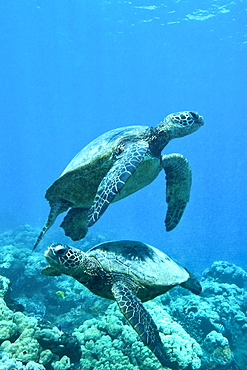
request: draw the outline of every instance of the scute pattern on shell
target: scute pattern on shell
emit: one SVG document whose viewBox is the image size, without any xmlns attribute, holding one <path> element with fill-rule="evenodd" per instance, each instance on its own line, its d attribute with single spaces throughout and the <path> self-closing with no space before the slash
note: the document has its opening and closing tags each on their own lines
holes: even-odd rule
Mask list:
<svg viewBox="0 0 247 370">
<path fill-rule="evenodd" d="M 155 248 L 144 243 L 126 240 L 119 241 L 100 244 L 88 251 L 88 255 L 96 258 L 107 272 L 116 272 L 128 275 L 133 279 L 144 283 L 151 288 L 153 286 L 173 286 L 185 282 L 190 277 L 187 271 L 176 263 L 167 255 Z"/>
</svg>

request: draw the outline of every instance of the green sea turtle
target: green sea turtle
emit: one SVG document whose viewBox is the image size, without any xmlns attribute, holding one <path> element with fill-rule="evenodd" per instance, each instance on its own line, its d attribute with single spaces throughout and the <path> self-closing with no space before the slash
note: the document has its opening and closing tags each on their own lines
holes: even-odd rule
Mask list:
<svg viewBox="0 0 247 370">
<path fill-rule="evenodd" d="M 79 240 L 86 236 L 88 228 L 94 224 L 105 211 L 109 204 L 119 200 L 135 192 L 149 184 L 157 177 L 161 169 L 165 169 L 167 188 L 166 199 L 168 206 L 165 222 L 167 231 L 172 230 L 179 222 L 189 199 L 191 183 L 191 170 L 187 160 L 180 154 L 161 155 L 161 152 L 171 139 L 185 136 L 195 131 L 204 124 L 203 119 L 198 113 L 186 111 L 168 115 L 157 127 L 139 126 L 131 126 L 114 129 L 100 136 L 83 148 L 71 161 L 60 176 L 47 190 L 45 196 L 51 207 L 47 220 L 40 234 L 34 247 L 36 247 L 46 232 L 53 224 L 59 214 L 66 211 L 70 208 L 61 225 L 67 235 L 73 240 Z"/>
<path fill-rule="evenodd" d="M 52 244 L 44 254 L 49 265 L 42 270 L 42 273 L 49 276 L 58 276 L 62 274 L 69 275 L 87 287 L 92 293 L 105 298 L 116 300 L 121 311 L 126 318 L 139 335 L 144 344 L 150 348 L 163 366 L 168 366 L 172 364 L 169 361 L 159 335 L 158 329 L 152 318 L 141 302 L 145 302 L 165 293 L 178 284 L 196 294 L 200 294 L 201 290 L 201 286 L 194 276 L 185 269 L 180 266 L 164 253 L 157 249 L 141 242 L 131 241 L 126 241 L 114 241 L 102 243 L 95 246 L 85 253 L 75 248 L 60 244 Z"/>
</svg>

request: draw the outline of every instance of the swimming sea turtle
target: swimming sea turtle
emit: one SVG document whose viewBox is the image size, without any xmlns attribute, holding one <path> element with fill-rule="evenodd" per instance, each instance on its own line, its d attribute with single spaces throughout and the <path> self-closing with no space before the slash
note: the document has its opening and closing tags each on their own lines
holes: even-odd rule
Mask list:
<svg viewBox="0 0 247 370">
<path fill-rule="evenodd" d="M 137 191 L 152 182 L 163 168 L 166 174 L 167 190 L 166 199 L 168 206 L 165 222 L 167 231 L 172 230 L 178 223 L 181 218 L 189 198 L 191 183 L 191 171 L 187 160 L 180 154 L 161 155 L 161 152 L 171 139 L 187 135 L 195 131 L 204 124 L 203 118 L 195 112 L 187 111 L 168 115 L 157 127 L 139 126 L 130 126 L 112 130 L 100 136 L 83 148 L 71 161 L 60 176 L 47 190 L 45 196 L 51 207 L 47 220 L 40 234 L 34 247 L 36 247 L 46 232 L 53 224 L 59 214 L 71 208 L 68 212 L 61 225 L 67 235 L 73 240 L 79 240 L 85 237 L 89 226 L 93 225 L 105 211 L 109 204 L 119 200 Z"/>
<path fill-rule="evenodd" d="M 69 275 L 87 287 L 92 293 L 105 298 L 116 300 L 121 311 L 126 318 L 139 335 L 144 344 L 150 348 L 163 366 L 168 366 L 172 364 L 169 361 L 159 335 L 157 327 L 150 315 L 141 302 L 145 302 L 165 293 L 178 284 L 196 294 L 200 294 L 201 290 L 201 286 L 194 276 L 185 269 L 180 266 L 164 253 L 157 249 L 141 242 L 131 241 L 126 241 L 114 241 L 102 243 L 95 246 L 85 253 L 75 248 L 60 244 L 52 244 L 44 254 L 49 265 L 42 270 L 42 273 L 49 276 L 58 276 L 62 274 Z"/>
</svg>

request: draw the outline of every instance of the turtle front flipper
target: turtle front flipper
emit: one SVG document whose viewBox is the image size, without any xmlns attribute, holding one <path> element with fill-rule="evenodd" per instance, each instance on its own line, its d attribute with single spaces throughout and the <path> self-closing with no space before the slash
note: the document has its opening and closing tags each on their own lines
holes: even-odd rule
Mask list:
<svg viewBox="0 0 247 370">
<path fill-rule="evenodd" d="M 190 192 L 192 180 L 192 174 L 191 169 L 188 162 L 186 158 L 180 154 L 172 154 L 168 155 L 162 155 L 162 165 L 165 171 L 166 175 L 166 200 L 168 204 L 168 208 L 165 221 L 167 231 L 170 231 L 175 228 L 178 224 L 182 216 L 188 201 L 190 197 Z"/>
<path fill-rule="evenodd" d="M 127 181 L 130 177 L 136 170 L 138 166 L 143 159 L 149 148 L 148 143 L 143 141 L 140 141 L 129 144 L 125 149 L 118 158 L 110 170 L 107 174 L 102 180 L 100 184 L 96 195 L 88 214 L 88 227 L 92 226 L 101 216 L 105 211 L 109 205 L 114 199 L 116 195 L 120 192 L 125 185 Z"/>
<path fill-rule="evenodd" d="M 47 266 L 45 267 L 41 270 L 42 275 L 43 274 L 49 276 L 59 276 L 63 274 L 58 270 L 50 266 Z"/>
<path fill-rule="evenodd" d="M 115 282 L 112 287 L 112 292 L 116 300 L 121 311 L 125 317 L 129 322 L 140 337 L 142 341 L 156 356 L 163 366 L 167 366 L 172 365 L 166 354 L 165 349 L 161 341 L 157 327 L 148 311 L 144 307 L 140 300 L 125 284 L 120 282 Z"/>
</svg>

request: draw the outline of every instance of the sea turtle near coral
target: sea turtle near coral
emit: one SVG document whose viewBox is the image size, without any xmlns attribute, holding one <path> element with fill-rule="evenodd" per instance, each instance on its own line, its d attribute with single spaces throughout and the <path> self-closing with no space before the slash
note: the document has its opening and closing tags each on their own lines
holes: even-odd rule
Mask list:
<svg viewBox="0 0 247 370">
<path fill-rule="evenodd" d="M 139 335 L 144 344 L 150 348 L 163 366 L 172 366 L 173 370 L 176 364 L 171 364 L 161 340 L 157 327 L 151 316 L 142 303 L 165 293 L 178 284 L 196 294 L 200 294 L 201 290 L 201 285 L 192 274 L 172 260 L 172 259 L 159 250 L 142 242 L 130 241 L 126 241 L 114 241 L 102 243 L 95 246 L 85 253 L 75 248 L 60 244 L 53 244 L 46 250 L 44 254 L 49 265 L 42 270 L 42 273 L 49 276 L 58 276 L 62 274 L 71 276 L 84 285 L 93 293 L 102 297 L 117 301 L 118 306 L 123 314 L 135 330 Z"/>
<path fill-rule="evenodd" d="M 83 148 L 71 161 L 60 176 L 47 190 L 45 196 L 50 205 L 50 213 L 34 247 L 34 250 L 47 231 L 53 224 L 59 214 L 66 211 L 70 208 L 61 225 L 67 235 L 73 240 L 80 240 L 87 234 L 88 228 L 94 224 L 106 210 L 110 203 L 117 201 L 135 192 L 149 184 L 155 179 L 161 170 L 165 169 L 167 186 L 166 199 L 168 206 L 165 222 L 167 231 L 174 229 L 180 220 L 190 196 L 191 180 L 191 170 L 186 158 L 179 154 L 160 155 L 162 151 L 171 139 L 185 136 L 199 129 L 204 123 L 203 118 L 195 112 L 186 111 L 168 115 L 162 122 L 155 127 L 141 126 L 130 126 L 114 129 L 100 136 Z"/>
</svg>

